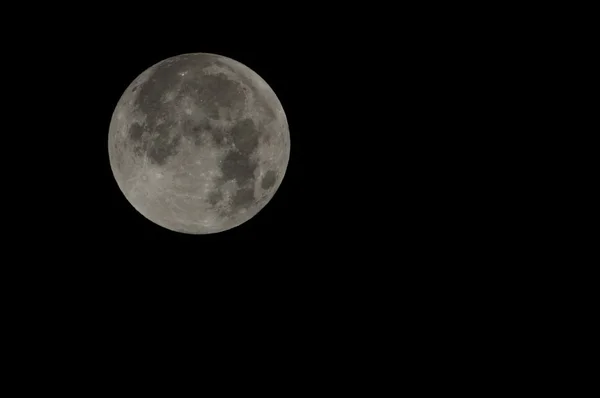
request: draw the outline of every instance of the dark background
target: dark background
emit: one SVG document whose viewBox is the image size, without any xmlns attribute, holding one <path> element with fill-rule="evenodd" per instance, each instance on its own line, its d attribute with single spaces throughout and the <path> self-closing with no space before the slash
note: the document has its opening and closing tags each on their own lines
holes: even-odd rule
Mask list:
<svg viewBox="0 0 600 398">
<path fill-rule="evenodd" d="M 72 258 L 83 252 L 117 263 L 132 256 L 133 264 L 162 263 L 166 260 L 192 267 L 234 259 L 235 267 L 258 263 L 278 267 L 284 262 L 319 267 L 325 262 L 337 267 L 392 264 L 399 258 L 420 259 L 444 255 L 469 242 L 470 237 L 457 245 L 452 244 L 464 230 L 463 209 L 485 199 L 485 191 L 465 195 L 465 175 L 478 167 L 468 163 L 465 153 L 483 138 L 469 134 L 470 129 L 485 128 L 474 115 L 483 83 L 467 84 L 494 60 L 481 56 L 479 49 L 493 43 L 486 38 L 473 44 L 473 29 L 443 21 L 443 10 L 407 10 L 401 14 L 372 13 L 346 10 L 336 14 L 288 9 L 282 16 L 266 19 L 238 12 L 225 21 L 218 18 L 195 18 L 192 12 L 166 10 L 138 16 L 130 13 L 108 16 L 90 9 L 59 19 L 38 34 L 30 45 L 13 44 L 18 62 L 14 82 L 30 81 L 31 91 L 21 90 L 20 118 L 40 133 L 20 141 L 37 155 L 25 169 L 38 177 L 18 200 L 26 207 L 39 209 L 38 198 L 42 195 L 44 209 L 35 211 L 28 229 L 46 250 Z M 108 128 L 116 103 L 130 82 L 148 67 L 168 57 L 189 52 L 210 52 L 236 59 L 260 74 L 273 88 L 286 111 L 291 137 L 291 155 L 284 181 L 268 205 L 249 221 L 224 233 L 194 236 L 169 231 L 150 222 L 134 209 L 119 190 L 109 167 L 107 144 Z M 477 155 L 485 158 L 487 149 L 483 145 Z M 31 113 L 31 100 L 40 105 Z M 476 224 L 467 233 L 478 234 Z"/>
<path fill-rule="evenodd" d="M 4 17 L 2 89 L 2 174 L 3 222 L 1 291 L 5 342 L 17 353 L 9 368 L 28 377 L 18 388 L 58 383 L 67 388 L 79 381 L 95 388 L 116 380 L 132 380 L 140 362 L 159 371 L 183 365 L 197 377 L 201 363 L 222 374 L 232 363 L 269 372 L 262 385 L 282 380 L 288 388 L 332 380 L 335 388 L 365 384 L 365 391 L 419 375 L 419 388 L 470 386 L 475 375 L 494 388 L 514 376 L 514 365 L 524 364 L 528 378 L 535 359 L 556 356 L 544 337 L 560 323 L 559 312 L 580 307 L 569 304 L 569 296 L 591 303 L 579 281 L 564 281 L 573 261 L 543 260 L 562 245 L 549 241 L 538 249 L 532 216 L 547 200 L 531 200 L 527 190 L 544 172 L 547 163 L 534 160 L 537 170 L 528 173 L 518 162 L 521 155 L 532 158 L 541 148 L 527 146 L 524 137 L 539 129 L 540 117 L 523 124 L 519 116 L 533 114 L 536 88 L 529 84 L 548 67 L 526 61 L 546 39 L 546 30 L 534 28 L 529 40 L 518 31 L 513 42 L 505 38 L 524 20 L 526 26 L 543 18 L 539 10 L 529 16 L 517 8 L 503 16 L 495 4 L 484 11 L 468 5 L 422 3 L 420 11 L 393 4 L 388 11 L 372 3 L 354 10 L 349 2 L 339 6 L 279 5 L 249 13 L 230 2 L 227 10 L 212 12 L 204 2 L 197 11 L 182 3 L 147 4 L 127 12 L 122 5 L 28 5 L 21 15 L 7 8 Z M 253 219 L 230 231 L 202 237 L 173 233 L 146 220 L 132 208 L 117 187 L 108 165 L 107 138 L 112 111 L 125 88 L 139 73 L 160 60 L 185 52 L 211 52 L 234 58 L 255 70 L 274 88 L 286 111 L 291 133 L 291 158 L 284 181 L 271 202 Z M 31 367 L 49 376 L 51 383 L 31 383 Z M 486 381 L 489 374 L 500 375 L 501 383 Z M 553 223 L 556 208 L 542 215 Z M 541 84 L 552 90 L 555 75 Z M 547 18 L 548 24 L 560 24 L 560 18 Z M 583 293 L 571 296 L 569 284 Z M 207 353 L 219 350 L 216 363 Z M 450 375 L 450 385 L 436 374 Z M 500 371 L 485 366 L 492 360 Z"/>
<path fill-rule="evenodd" d="M 149 22 L 141 32 L 116 27 L 116 31 L 94 26 L 71 26 L 64 34 L 56 34 L 45 46 L 52 54 L 52 65 L 45 70 L 52 78 L 45 90 L 52 105 L 53 131 L 61 131 L 58 143 L 55 135 L 43 138 L 45 146 L 57 154 L 49 168 L 63 170 L 57 173 L 58 183 L 44 177 L 44 184 L 52 192 L 53 226 L 46 237 L 69 245 L 75 253 L 78 247 L 103 257 L 118 252 L 129 253 L 152 262 L 190 260 L 191 267 L 213 258 L 244 258 L 243 264 L 271 264 L 281 266 L 281 261 L 294 262 L 296 258 L 338 258 L 338 248 L 346 246 L 349 238 L 365 245 L 380 223 L 392 216 L 390 201 L 383 192 L 391 187 L 378 185 L 383 168 L 378 154 L 386 145 L 378 126 L 390 116 L 383 108 L 384 98 L 374 96 L 371 87 L 386 90 L 380 77 L 382 62 L 353 47 L 354 40 L 341 32 L 319 32 L 288 26 L 284 22 L 262 29 L 245 25 L 238 29 L 221 29 L 220 34 L 201 33 L 203 28 L 190 22 L 164 30 Z M 110 169 L 107 146 L 108 128 L 116 103 L 130 82 L 147 68 L 166 58 L 187 52 L 208 52 L 227 56 L 245 64 L 264 78 L 277 94 L 287 115 L 291 137 L 291 156 L 284 180 L 274 197 L 260 213 L 239 227 L 213 235 L 187 235 L 167 230 L 146 219 L 131 206 L 119 189 Z M 399 129 L 397 125 L 386 127 L 390 132 Z"/>
<path fill-rule="evenodd" d="M 489 14 L 481 13 L 470 25 L 454 15 L 470 16 L 459 9 L 452 15 L 436 5 L 424 5 L 422 10 L 349 10 L 350 2 L 328 14 L 316 7 L 284 5 L 251 16 L 234 5 L 228 13 L 194 12 L 175 2 L 146 15 L 108 6 L 43 10 L 36 6 L 35 14 L 47 23 L 28 22 L 6 33 L 4 85 L 17 87 L 3 118 L 17 123 L 5 132 L 4 153 L 15 157 L 3 165 L 4 197 L 16 202 L 3 208 L 5 219 L 17 221 L 5 229 L 3 289 L 7 305 L 16 315 L 15 334 L 29 338 L 23 346 L 48 349 L 49 368 L 55 368 L 54 358 L 65 358 L 64 346 L 74 345 L 81 358 L 103 358 L 111 368 L 130 365 L 122 355 L 152 359 L 161 354 L 155 347 L 167 345 L 169 353 L 210 346 L 263 356 L 263 347 L 274 348 L 277 364 L 296 359 L 328 377 L 340 361 L 355 369 L 385 365 L 379 376 L 390 373 L 388 363 L 412 348 L 424 365 L 442 365 L 465 356 L 460 338 L 502 348 L 505 338 L 487 338 L 487 332 L 504 326 L 498 316 L 512 316 L 510 309 L 498 311 L 514 294 L 537 285 L 511 269 L 537 259 L 510 252 L 530 243 L 522 224 L 499 219 L 510 202 L 521 203 L 520 191 L 509 197 L 485 165 L 500 143 L 522 148 L 517 125 L 501 126 L 515 109 L 514 92 L 505 103 L 499 95 L 509 69 L 520 70 L 522 61 L 504 59 L 478 25 L 487 25 Z M 108 165 L 107 131 L 115 105 L 128 84 L 146 68 L 167 57 L 188 52 L 212 52 L 236 59 L 259 73 L 273 88 L 285 108 L 291 135 L 291 157 L 283 183 L 269 204 L 254 218 L 231 231 L 205 236 L 181 235 L 157 226 L 135 211 L 119 190 Z M 503 168 L 514 160 L 507 150 L 498 164 Z M 521 337 L 523 328 L 519 325 L 505 334 Z M 538 312 L 538 303 L 526 309 L 528 319 Z M 492 357 L 476 343 L 480 356 Z M 443 355 L 448 347 L 460 351 Z M 410 360 L 409 368 L 423 369 Z"/>
</svg>

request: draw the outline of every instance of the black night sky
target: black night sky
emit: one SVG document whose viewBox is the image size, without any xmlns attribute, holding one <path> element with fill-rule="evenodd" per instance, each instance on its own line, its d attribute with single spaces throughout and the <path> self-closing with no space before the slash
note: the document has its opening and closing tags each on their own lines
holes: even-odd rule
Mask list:
<svg viewBox="0 0 600 398">
<path fill-rule="evenodd" d="M 462 22 L 438 5 L 426 3 L 417 11 L 402 3 L 389 10 L 349 2 L 331 6 L 332 13 L 303 3 L 281 3 L 253 16 L 231 3 L 228 12 L 210 13 L 203 2 L 196 11 L 181 3 L 147 3 L 144 9 L 126 12 L 123 5 L 35 6 L 4 35 L 4 65 L 14 69 L 3 74 L 2 84 L 17 86 L 14 92 L 5 91 L 4 120 L 15 124 L 4 128 L 3 154 L 14 154 L 15 160 L 3 161 L 3 197 L 16 203 L 4 206 L 4 220 L 16 220 L 15 226 L 5 226 L 4 256 L 2 281 L 15 292 L 5 293 L 5 306 L 19 317 L 4 323 L 19 334 L 32 336 L 25 344 L 8 343 L 19 350 L 39 344 L 57 351 L 43 356 L 51 368 L 61 369 L 55 360 L 65 358 L 88 373 L 111 379 L 106 370 L 126 366 L 118 373 L 128 378 L 135 365 L 124 359 L 136 344 L 148 358 L 155 355 L 155 342 L 169 344 L 169 351 L 186 353 L 189 362 L 201 358 L 190 347 L 237 348 L 236 344 L 257 350 L 270 346 L 282 357 L 325 367 L 319 374 L 328 378 L 333 367 L 326 356 L 352 364 L 358 346 L 385 359 L 360 361 L 360 365 L 385 364 L 387 373 L 397 371 L 386 364 L 412 346 L 421 360 L 438 364 L 421 350 L 440 344 L 461 349 L 463 344 L 439 338 L 449 329 L 467 339 L 497 328 L 498 322 L 481 323 L 482 315 L 496 314 L 483 298 L 504 278 L 528 282 L 519 274 L 504 271 L 538 258 L 514 255 L 509 249 L 528 245 L 533 232 L 511 211 L 525 202 L 523 190 L 504 189 L 513 181 L 498 175 L 490 164 L 503 172 L 515 160 L 511 151 L 496 148 L 522 147 L 523 126 L 511 121 L 518 92 L 513 86 L 509 102 L 501 94 L 512 80 L 505 70 L 521 71 L 521 60 L 501 56 L 481 28 Z M 270 202 L 252 219 L 230 230 L 210 235 L 185 235 L 158 226 L 137 212 L 119 189 L 109 165 L 108 136 L 112 112 L 125 89 L 143 70 L 171 56 L 197 52 L 220 54 L 245 64 L 266 80 L 282 103 L 290 129 L 291 155 L 283 182 Z M 79 357 L 71 361 L 63 352 L 63 340 L 76 347 Z M 515 292 L 507 283 L 495 294 L 500 303 Z M 90 371 L 79 358 L 103 364 L 104 372 Z M 214 345 L 206 333 L 229 337 L 228 342 Z M 37 359 L 20 351 L 18 357 L 37 366 Z M 460 311 L 477 327 L 466 329 Z M 178 360 L 161 361 L 159 369 Z M 501 33 L 513 29 L 502 22 Z M 397 356 L 390 347 L 402 347 Z M 17 15 L 7 11 L 8 22 Z M 46 22 L 33 22 L 34 14 Z M 463 352 L 445 358 L 462 358 Z"/>
<path fill-rule="evenodd" d="M 274 261 L 269 253 L 278 252 L 281 258 L 324 256 L 337 263 L 344 252 L 369 253 L 372 262 L 382 252 L 371 247 L 422 247 L 452 230 L 452 208 L 458 183 L 448 168 L 451 146 L 458 142 L 442 125 L 454 122 L 455 115 L 444 105 L 456 100 L 452 64 L 458 57 L 449 38 L 415 24 L 380 24 L 365 33 L 365 25 L 343 20 L 334 25 L 328 17 L 313 17 L 309 23 L 294 23 L 290 16 L 259 25 L 222 24 L 218 30 L 188 20 L 165 29 L 160 24 L 145 23 L 128 30 L 115 21 L 115 30 L 82 17 L 38 40 L 40 52 L 52 50 L 52 62 L 39 55 L 28 66 L 35 68 L 35 62 L 47 62 L 45 83 L 38 95 L 51 105 L 45 124 L 52 126 L 37 144 L 39 150 L 57 154 L 47 166 L 56 177 L 39 182 L 52 198 L 45 200 L 51 210 L 48 234 L 76 246 L 89 247 L 94 253 L 139 247 L 144 256 L 151 257 L 154 249 L 168 257 L 172 247 L 181 248 L 183 257 L 193 259 L 198 253 L 228 253 L 232 256 L 248 256 L 249 261 Z M 231 230 L 211 235 L 188 235 L 170 231 L 145 219 L 129 203 L 116 185 L 109 165 L 107 143 L 109 124 L 116 104 L 126 87 L 144 70 L 167 57 L 194 52 L 216 53 L 242 62 L 263 77 L 275 91 L 286 113 L 291 137 L 291 155 L 284 180 L 272 200 L 256 217 Z"/>
</svg>

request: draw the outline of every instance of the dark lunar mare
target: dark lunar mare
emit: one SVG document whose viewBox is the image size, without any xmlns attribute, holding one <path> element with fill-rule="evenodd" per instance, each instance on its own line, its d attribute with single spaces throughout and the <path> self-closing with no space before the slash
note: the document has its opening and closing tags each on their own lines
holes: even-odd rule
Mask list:
<svg viewBox="0 0 600 398">
<path fill-rule="evenodd" d="M 276 117 L 275 111 L 269 106 L 269 103 L 262 92 L 255 87 L 254 82 L 243 74 L 236 71 L 230 66 L 217 59 L 214 63 L 218 66 L 229 71 L 237 76 L 243 84 L 250 88 L 251 88 L 255 101 L 255 106 L 257 107 L 271 120 L 275 119 Z"/>
<path fill-rule="evenodd" d="M 246 187 L 248 188 L 243 188 L 236 191 L 235 195 L 233 196 L 232 205 L 232 210 L 238 210 L 243 208 L 247 208 L 249 204 L 254 202 L 255 198 L 254 197 L 254 191 L 253 187 Z"/>
<path fill-rule="evenodd" d="M 219 107 L 231 109 L 243 109 L 245 102 L 245 94 L 241 87 L 238 83 L 228 79 L 224 74 L 210 75 L 205 75 L 197 74 L 188 80 L 181 88 L 180 92 L 181 96 L 186 95 L 194 99 L 197 104 L 201 104 L 203 110 L 210 119 L 219 119 Z"/>
<path fill-rule="evenodd" d="M 192 78 L 203 68 L 210 65 L 214 60 L 210 57 L 195 57 L 189 54 L 185 54 L 160 63 L 154 69 L 146 81 L 137 87 L 138 93 L 136 104 L 138 110 L 147 117 L 143 129 L 140 125 L 133 123 L 129 130 L 129 138 L 133 146 L 135 154 L 139 156 L 146 154 L 151 162 L 161 166 L 167 163 L 169 157 L 176 155 L 181 136 L 172 135 L 171 131 L 179 122 L 172 111 L 164 111 L 168 105 L 163 102 L 163 95 L 178 88 L 182 81 L 182 77 L 179 73 L 187 70 Z M 157 123 L 162 118 L 162 123 Z"/>
<path fill-rule="evenodd" d="M 221 183 L 235 179 L 237 183 L 238 189 L 234 194 L 232 201 L 232 211 L 236 211 L 249 206 L 254 200 L 254 174 L 258 164 L 256 159 L 252 157 L 259 144 L 260 131 L 251 119 L 244 119 L 240 121 L 231 129 L 230 134 L 235 145 L 235 149 L 230 150 L 223 159 Z"/>
<path fill-rule="evenodd" d="M 130 126 L 129 131 L 129 136 L 131 140 L 137 141 L 141 140 L 144 130 L 142 126 L 138 123 L 134 123 Z"/>
<path fill-rule="evenodd" d="M 223 198 L 223 195 L 221 191 L 216 190 L 211 192 L 208 195 L 208 202 L 212 205 L 214 206 L 215 205 Z"/>
<path fill-rule="evenodd" d="M 265 174 L 262 179 L 261 184 L 262 189 L 267 190 L 274 186 L 276 182 L 277 173 L 273 170 L 268 170 Z"/>
<path fill-rule="evenodd" d="M 245 96 L 239 84 L 230 80 L 224 74 L 210 75 L 196 77 L 192 80 L 187 81 L 181 88 L 178 97 L 182 97 L 186 96 L 192 99 L 196 105 L 200 107 L 207 117 L 199 120 L 191 115 L 179 115 L 183 134 L 190 138 L 198 146 L 204 145 L 204 136 L 207 135 L 211 137 L 213 142 L 217 147 L 222 148 L 227 146 L 226 137 L 232 135 L 221 127 L 212 127 L 208 119 L 220 120 L 219 109 L 220 107 L 232 110 L 237 110 L 241 112 L 245 106 Z M 231 117 L 224 120 L 231 122 Z"/>
</svg>

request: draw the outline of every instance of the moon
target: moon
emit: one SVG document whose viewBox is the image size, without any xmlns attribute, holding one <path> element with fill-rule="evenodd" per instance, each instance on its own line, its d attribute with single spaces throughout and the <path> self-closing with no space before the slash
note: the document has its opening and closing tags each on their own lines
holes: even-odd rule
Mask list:
<svg viewBox="0 0 600 398">
<path fill-rule="evenodd" d="M 270 86 L 258 74 L 242 63 L 221 55 L 206 53 L 190 53 L 179 55 L 160 61 L 143 72 L 129 85 L 117 103 L 110 123 L 108 139 L 108 154 L 113 175 L 120 189 L 130 204 L 147 219 L 169 230 L 190 234 L 211 234 L 231 229 L 251 219 L 270 201 L 278 189 L 287 169 L 290 153 L 290 137 L 287 119 L 280 101 Z"/>
</svg>

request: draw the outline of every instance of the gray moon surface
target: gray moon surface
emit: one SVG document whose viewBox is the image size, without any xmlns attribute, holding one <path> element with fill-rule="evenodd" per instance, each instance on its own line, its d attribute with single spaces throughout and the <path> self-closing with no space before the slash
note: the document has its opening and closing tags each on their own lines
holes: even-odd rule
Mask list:
<svg viewBox="0 0 600 398">
<path fill-rule="evenodd" d="M 255 72 L 241 63 L 220 55 L 205 53 L 190 53 L 171 57 L 155 64 L 139 75 L 127 88 L 116 105 L 109 128 L 108 149 L 111 169 L 118 186 L 131 205 L 147 219 L 169 230 L 191 234 L 211 234 L 231 229 L 251 219 L 269 202 L 279 187 L 287 169 L 290 153 L 290 135 L 286 116 L 279 100 L 270 86 Z"/>
</svg>

